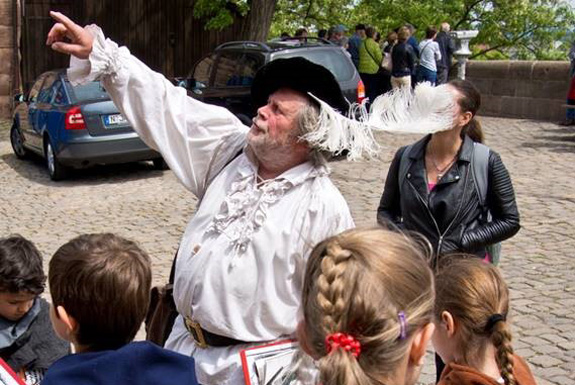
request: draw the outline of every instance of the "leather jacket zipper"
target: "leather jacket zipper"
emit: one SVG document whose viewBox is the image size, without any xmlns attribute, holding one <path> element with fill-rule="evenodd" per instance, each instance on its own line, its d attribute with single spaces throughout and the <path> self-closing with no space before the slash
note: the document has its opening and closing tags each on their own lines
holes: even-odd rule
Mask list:
<svg viewBox="0 0 575 385">
<path fill-rule="evenodd" d="M 459 216 L 461 212 L 467 188 L 469 173 L 469 166 L 466 173 L 464 184 L 463 196 L 460 202 L 458 210 L 456 214 L 451 221 L 444 232 L 442 234 L 437 223 L 437 222 L 432 214 L 427 201 L 421 196 L 417 190 L 413 185 L 409 179 L 408 180 L 409 185 L 411 186 L 415 193 L 418 198 L 425 207 L 434 224 L 438 237 L 439 235 L 438 245 L 437 249 L 436 256 L 439 256 L 442 248 L 444 238 L 451 228 L 455 221 Z"/>
</svg>

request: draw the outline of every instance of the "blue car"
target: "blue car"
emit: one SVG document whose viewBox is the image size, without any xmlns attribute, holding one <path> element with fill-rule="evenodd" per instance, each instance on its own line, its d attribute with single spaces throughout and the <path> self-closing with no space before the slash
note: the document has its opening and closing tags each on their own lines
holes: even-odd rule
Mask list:
<svg viewBox="0 0 575 385">
<path fill-rule="evenodd" d="M 68 81 L 65 70 L 44 72 L 36 81 L 27 96 L 17 95 L 10 138 L 13 150 L 17 157 L 23 159 L 33 152 L 45 158 L 49 175 L 52 180 L 60 180 L 65 178 L 71 168 L 81 168 L 96 164 L 110 164 L 152 160 L 156 169 L 165 169 L 166 165 L 160 154 L 150 148 L 141 140 L 118 110 L 101 84 L 97 81 L 78 86 L 72 86 Z"/>
</svg>

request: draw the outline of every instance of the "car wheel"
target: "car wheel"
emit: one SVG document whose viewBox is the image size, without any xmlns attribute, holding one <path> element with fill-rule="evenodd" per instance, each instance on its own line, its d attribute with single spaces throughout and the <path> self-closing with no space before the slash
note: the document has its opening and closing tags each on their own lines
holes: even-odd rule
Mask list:
<svg viewBox="0 0 575 385">
<path fill-rule="evenodd" d="M 154 168 L 154 169 L 159 170 L 168 170 L 169 168 L 168 164 L 167 164 L 163 158 L 157 158 L 152 160 Z"/>
<path fill-rule="evenodd" d="M 61 180 L 65 178 L 68 172 L 68 168 L 62 165 L 59 161 L 56 154 L 55 154 L 52 146 L 50 140 L 46 137 L 44 146 L 45 150 L 45 155 L 47 167 L 49 175 L 52 180 L 57 181 Z"/>
<path fill-rule="evenodd" d="M 28 151 L 25 148 L 23 144 L 22 134 L 20 132 L 15 122 L 12 126 L 10 134 L 10 139 L 13 150 L 16 156 L 21 159 L 25 159 L 28 155 Z"/>
</svg>

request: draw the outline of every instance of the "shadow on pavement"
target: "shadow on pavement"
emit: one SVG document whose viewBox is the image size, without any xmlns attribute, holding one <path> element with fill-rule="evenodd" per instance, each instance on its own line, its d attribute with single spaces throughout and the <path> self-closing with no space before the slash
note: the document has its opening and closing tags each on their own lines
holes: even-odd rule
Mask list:
<svg viewBox="0 0 575 385">
<path fill-rule="evenodd" d="M 10 167 L 21 176 L 34 182 L 53 187 L 66 187 L 82 185 L 99 185 L 113 183 L 118 183 L 135 180 L 161 177 L 164 172 L 154 169 L 151 162 L 144 162 L 109 165 L 99 165 L 83 169 L 72 169 L 66 179 L 61 181 L 55 182 L 50 179 L 46 167 L 45 160 L 39 156 L 31 155 L 26 159 L 19 159 L 12 153 L 1 155 L 0 160 Z"/>
<path fill-rule="evenodd" d="M 546 129 L 544 135 L 535 136 L 532 141 L 526 142 L 521 144 L 522 147 L 538 149 L 542 149 L 545 148 L 558 153 L 568 153 L 575 152 L 575 126 L 565 127 L 557 126 L 556 128 Z"/>
</svg>

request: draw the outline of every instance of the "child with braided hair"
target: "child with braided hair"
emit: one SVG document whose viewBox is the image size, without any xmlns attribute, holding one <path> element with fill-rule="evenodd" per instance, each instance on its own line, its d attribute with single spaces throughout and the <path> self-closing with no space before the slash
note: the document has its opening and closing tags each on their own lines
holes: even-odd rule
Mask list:
<svg viewBox="0 0 575 385">
<path fill-rule="evenodd" d="M 509 290 L 497 267 L 475 258 L 449 258 L 436 276 L 436 300 L 434 321 L 436 328 L 433 338 L 434 348 L 447 365 L 441 375 L 438 385 L 536 385 L 533 375 L 524 360 L 514 354 L 511 342 L 512 337 L 507 319 L 509 311 Z"/>
<path fill-rule="evenodd" d="M 426 255 L 416 242 L 401 234 L 379 229 L 353 229 L 327 239 L 315 247 L 308 262 L 304 281 L 303 298 L 304 320 L 298 325 L 298 338 L 303 350 L 318 361 L 321 385 L 337 385 L 414 384 L 417 380 L 434 327 L 432 320 L 434 294 L 433 275 L 426 261 Z"/>
</svg>

